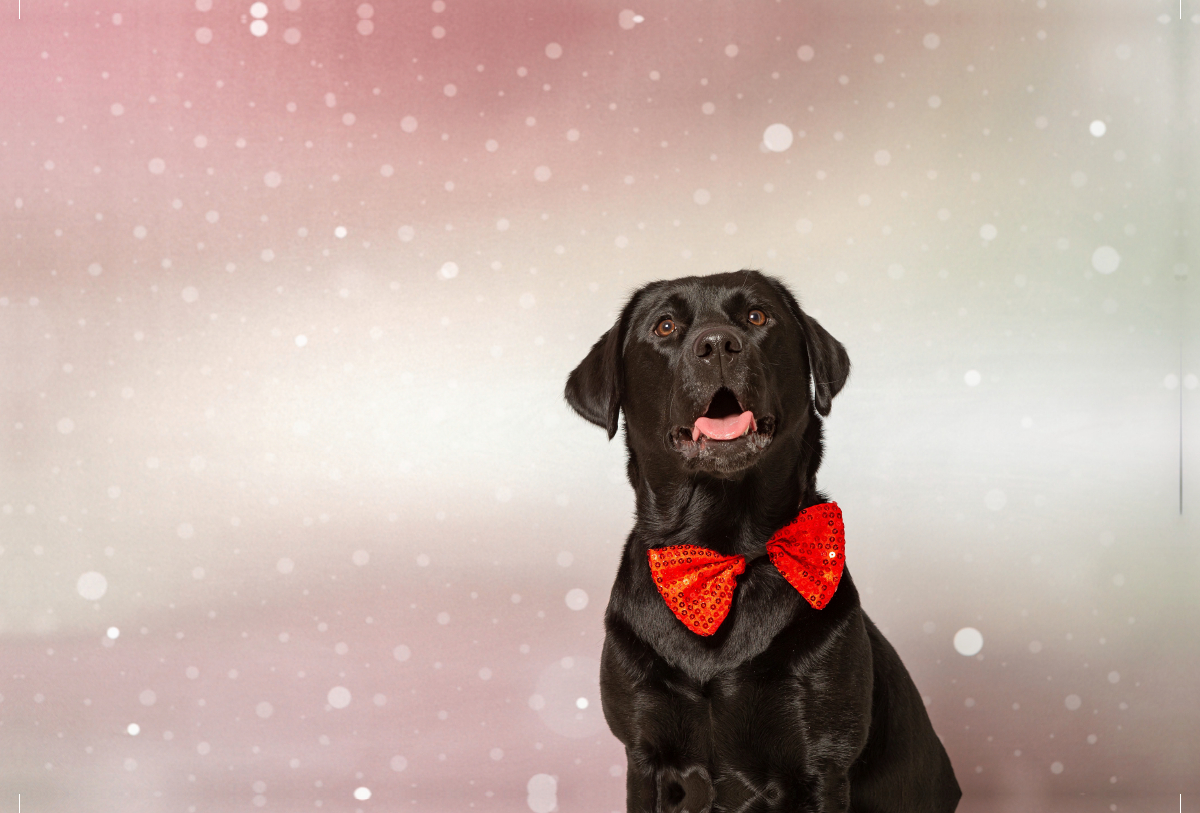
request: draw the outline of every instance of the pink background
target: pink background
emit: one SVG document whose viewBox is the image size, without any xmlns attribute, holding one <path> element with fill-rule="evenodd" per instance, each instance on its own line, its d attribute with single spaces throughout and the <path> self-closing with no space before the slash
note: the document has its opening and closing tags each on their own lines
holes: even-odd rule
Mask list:
<svg viewBox="0 0 1200 813">
<path fill-rule="evenodd" d="M 600 716 L 597 675 L 603 608 L 633 507 L 620 444 L 569 412 L 560 398 L 566 375 L 641 282 L 750 267 L 783 277 L 850 353 L 855 372 L 833 406 L 820 484 L 845 510 L 849 564 L 869 612 L 907 661 L 966 791 L 961 810 L 1174 810 L 1200 793 L 1197 704 L 1197 342 L 1194 270 L 1198 9 L 1146 0 L 712 2 L 374 2 L 268 0 L 260 37 L 250 2 L 23 1 L 5 0 L 0 42 L 0 810 L 46 811 L 405 810 L 623 810 L 624 754 Z M 983 634 L 979 654 L 962 656 L 952 641 L 967 626 Z"/>
</svg>

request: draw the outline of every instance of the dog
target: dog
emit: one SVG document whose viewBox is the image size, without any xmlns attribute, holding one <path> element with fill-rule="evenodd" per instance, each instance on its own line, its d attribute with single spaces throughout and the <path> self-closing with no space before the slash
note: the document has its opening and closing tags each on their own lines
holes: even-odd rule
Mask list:
<svg viewBox="0 0 1200 813">
<path fill-rule="evenodd" d="M 782 281 L 755 271 L 743 271 L 649 283 L 632 294 L 616 321 L 569 376 L 564 397 L 577 414 L 615 435 L 623 411 L 629 480 L 636 494 L 636 513 L 607 606 L 600 679 L 604 718 L 627 752 L 627 811 L 662 813 L 745 813 L 767 811 L 951 813 L 962 796 L 949 759 L 931 724 L 920 695 L 896 652 L 866 615 L 844 560 L 840 509 L 816 488 L 815 476 L 823 455 L 822 422 L 850 372 L 846 349 L 807 314 Z"/>
</svg>

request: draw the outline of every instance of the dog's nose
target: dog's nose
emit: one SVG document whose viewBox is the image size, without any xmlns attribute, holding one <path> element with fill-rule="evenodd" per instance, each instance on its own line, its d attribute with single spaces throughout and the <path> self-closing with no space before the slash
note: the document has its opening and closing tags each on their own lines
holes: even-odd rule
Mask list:
<svg viewBox="0 0 1200 813">
<path fill-rule="evenodd" d="M 716 356 L 723 356 L 728 359 L 734 358 L 743 349 L 740 340 L 735 330 L 725 327 L 714 327 L 700 331 L 694 343 L 694 352 L 699 359 L 711 360 Z"/>
</svg>

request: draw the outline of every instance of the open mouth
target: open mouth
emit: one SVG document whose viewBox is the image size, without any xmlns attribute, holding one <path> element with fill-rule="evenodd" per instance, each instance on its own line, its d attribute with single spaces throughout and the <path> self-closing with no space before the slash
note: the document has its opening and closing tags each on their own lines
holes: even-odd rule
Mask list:
<svg viewBox="0 0 1200 813">
<path fill-rule="evenodd" d="M 773 433 L 775 420 L 773 416 L 756 417 L 753 411 L 745 409 L 735 394 L 727 388 L 721 387 L 714 395 L 704 413 L 696 418 L 692 427 L 677 427 L 671 434 L 672 444 L 676 450 L 691 458 L 713 454 L 721 455 L 761 451 L 769 443 Z"/>
</svg>

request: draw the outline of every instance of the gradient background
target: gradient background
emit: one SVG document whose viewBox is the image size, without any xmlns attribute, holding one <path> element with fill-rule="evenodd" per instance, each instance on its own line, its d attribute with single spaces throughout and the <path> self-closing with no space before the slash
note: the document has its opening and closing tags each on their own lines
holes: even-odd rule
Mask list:
<svg viewBox="0 0 1200 813">
<path fill-rule="evenodd" d="M 254 34 L 250 2 L 25 1 L 5 0 L 0 45 L 0 810 L 63 811 L 389 810 L 602 811 L 624 809 L 624 754 L 600 716 L 597 676 L 603 609 L 632 509 L 622 445 L 570 413 L 560 397 L 566 376 L 641 282 L 750 267 L 781 276 L 849 351 L 855 370 L 830 415 L 821 485 L 845 510 L 850 564 L 868 610 L 906 660 L 966 792 L 960 810 L 1157 810 L 1196 809 L 1200 770 L 1197 613 L 1200 414 L 1195 245 L 1199 7 L 1193 2 L 1058 0 L 854 2 L 360 2 L 267 0 L 266 34 Z M 982 632 L 982 651 L 963 657 L 951 641 L 964 626 Z"/>
</svg>

